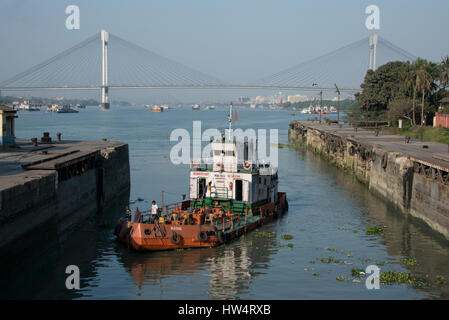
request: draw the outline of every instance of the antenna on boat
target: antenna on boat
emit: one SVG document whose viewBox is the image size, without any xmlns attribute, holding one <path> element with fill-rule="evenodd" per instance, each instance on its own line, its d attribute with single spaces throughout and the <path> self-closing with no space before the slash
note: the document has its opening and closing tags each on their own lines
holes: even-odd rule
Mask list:
<svg viewBox="0 0 449 320">
<path fill-rule="evenodd" d="M 229 125 L 228 131 L 229 129 L 228 135 L 229 133 L 229 139 L 227 140 L 231 141 L 231 136 L 232 120 L 232 101 L 229 106 L 229 115 L 228 119 Z"/>
</svg>

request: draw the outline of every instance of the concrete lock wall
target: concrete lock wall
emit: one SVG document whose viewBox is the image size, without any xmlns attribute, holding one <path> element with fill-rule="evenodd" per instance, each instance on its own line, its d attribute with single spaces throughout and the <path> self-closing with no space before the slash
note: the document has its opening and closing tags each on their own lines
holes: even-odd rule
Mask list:
<svg viewBox="0 0 449 320">
<path fill-rule="evenodd" d="M 17 184 L 9 188 L 0 190 L 0 248 L 3 253 L 15 250 L 18 242 L 23 243 L 22 247 L 26 247 L 27 237 L 38 232 L 40 237 L 48 237 L 49 233 L 58 235 L 78 224 L 90 215 L 102 209 L 105 203 L 113 200 L 118 196 L 130 190 L 130 174 L 128 148 L 127 143 L 101 150 L 101 156 L 97 161 L 97 167 L 59 182 L 57 170 L 33 170 L 25 171 L 27 178 L 26 182 Z"/>
<path fill-rule="evenodd" d="M 367 185 L 370 190 L 398 208 L 405 214 L 409 214 L 422 220 L 449 240 L 449 184 L 432 176 L 421 173 L 416 168 L 420 166 L 408 156 L 400 152 L 387 151 L 374 145 L 363 143 L 352 138 L 344 137 L 296 123 L 291 123 L 289 130 L 289 141 L 294 144 L 299 144 L 320 155 L 337 166 L 354 175 L 358 180 Z"/>
</svg>

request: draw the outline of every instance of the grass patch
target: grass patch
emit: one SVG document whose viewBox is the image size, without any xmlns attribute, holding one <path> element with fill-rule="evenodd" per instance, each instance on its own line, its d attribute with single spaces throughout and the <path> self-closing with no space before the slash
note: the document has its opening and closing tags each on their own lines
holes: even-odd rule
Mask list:
<svg viewBox="0 0 449 320">
<path fill-rule="evenodd" d="M 423 141 L 430 141 L 442 143 L 449 144 L 449 129 L 446 128 L 423 127 Z M 411 138 L 418 139 L 420 138 L 420 127 L 405 127 L 402 129 L 395 127 L 385 128 L 386 133 L 405 136 L 410 136 Z"/>
</svg>

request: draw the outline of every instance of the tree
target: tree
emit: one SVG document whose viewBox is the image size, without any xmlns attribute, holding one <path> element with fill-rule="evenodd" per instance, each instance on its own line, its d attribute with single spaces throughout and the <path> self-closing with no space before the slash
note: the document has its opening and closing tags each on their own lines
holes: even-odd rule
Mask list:
<svg viewBox="0 0 449 320">
<path fill-rule="evenodd" d="M 406 82 L 408 86 L 412 88 L 412 125 L 416 125 L 416 119 L 415 108 L 416 104 L 417 82 L 417 78 L 419 67 L 422 62 L 422 59 L 418 58 L 417 60 L 413 62 L 410 66 L 409 73 L 408 71 Z"/>
<path fill-rule="evenodd" d="M 434 90 L 436 86 L 434 82 L 433 82 L 435 78 L 438 74 L 438 70 L 436 64 L 431 62 L 427 62 L 427 60 L 422 60 L 418 67 L 416 71 L 416 86 L 419 91 L 421 91 L 421 117 L 420 126 L 422 127 L 425 121 L 424 115 L 424 111 L 425 99 L 426 93 L 430 93 Z"/>
<path fill-rule="evenodd" d="M 412 126 L 414 119 L 413 121 L 412 115 L 413 117 L 413 108 L 412 101 L 408 98 L 403 98 L 401 99 L 397 99 L 391 102 L 388 106 L 388 112 L 387 112 L 389 120 L 407 119 Z"/>
<path fill-rule="evenodd" d="M 440 75 L 439 79 L 441 87 L 444 89 L 448 86 L 449 82 L 449 56 L 447 56 L 443 58 L 440 64 Z"/>
<path fill-rule="evenodd" d="M 357 101 L 361 109 L 367 113 L 371 113 L 375 115 L 379 115 L 386 111 L 389 103 L 395 99 L 404 98 L 409 96 L 409 90 L 406 84 L 406 80 L 410 70 L 410 64 L 407 62 L 397 62 L 390 62 L 379 67 L 376 71 L 368 70 L 363 83 L 361 84 L 362 92 L 356 95 Z"/>
</svg>

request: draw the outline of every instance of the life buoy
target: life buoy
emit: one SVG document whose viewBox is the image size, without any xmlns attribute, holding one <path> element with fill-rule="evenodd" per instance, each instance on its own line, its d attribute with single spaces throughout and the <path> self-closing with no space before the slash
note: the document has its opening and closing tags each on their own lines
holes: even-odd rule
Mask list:
<svg viewBox="0 0 449 320">
<path fill-rule="evenodd" d="M 191 163 L 191 168 L 198 168 L 200 165 L 200 161 L 194 160 L 192 158 Z"/>
<path fill-rule="evenodd" d="M 208 240 L 208 236 L 206 232 L 204 231 L 200 231 L 198 235 L 198 238 L 200 242 L 204 242 Z"/>
<path fill-rule="evenodd" d="M 250 161 L 246 160 L 243 162 L 243 168 L 246 170 L 251 170 L 252 168 L 252 163 Z"/>
<path fill-rule="evenodd" d="M 171 237 L 171 242 L 176 245 L 180 244 L 182 240 L 182 236 L 174 232 L 173 233 Z"/>
</svg>

